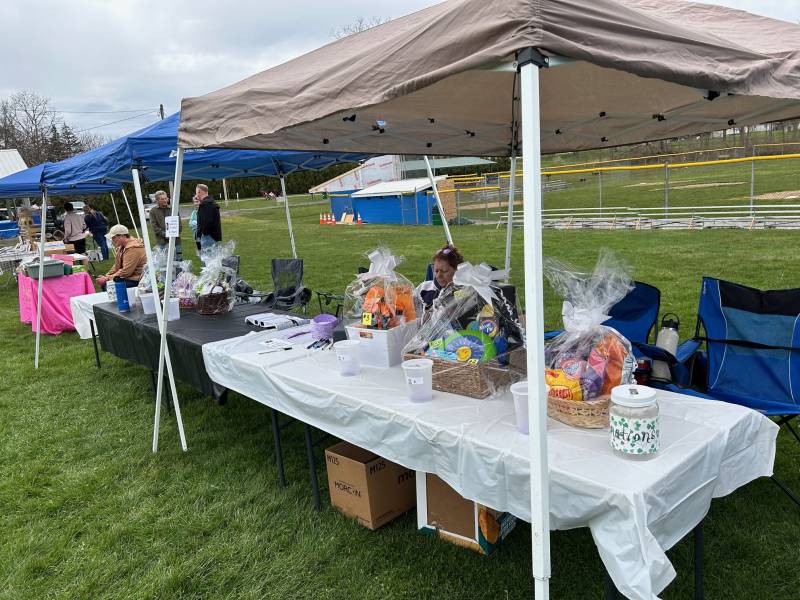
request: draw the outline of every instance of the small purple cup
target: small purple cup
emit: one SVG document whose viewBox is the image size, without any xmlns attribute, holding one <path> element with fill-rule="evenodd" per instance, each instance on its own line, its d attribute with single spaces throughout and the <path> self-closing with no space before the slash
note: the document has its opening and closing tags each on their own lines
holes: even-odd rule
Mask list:
<svg viewBox="0 0 800 600">
<path fill-rule="evenodd" d="M 313 339 L 317 340 L 324 339 L 333 339 L 333 331 L 338 322 L 337 316 L 325 313 L 321 313 L 312 319 L 311 334 Z"/>
</svg>

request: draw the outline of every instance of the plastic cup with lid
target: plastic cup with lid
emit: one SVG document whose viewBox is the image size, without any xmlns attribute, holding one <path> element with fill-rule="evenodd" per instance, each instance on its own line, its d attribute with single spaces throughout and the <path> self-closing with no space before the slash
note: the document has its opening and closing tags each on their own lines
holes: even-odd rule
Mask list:
<svg viewBox="0 0 800 600">
<path fill-rule="evenodd" d="M 353 376 L 360 373 L 359 348 L 359 340 L 341 340 L 333 345 L 336 355 L 340 375 L 345 376 Z"/>
<path fill-rule="evenodd" d="M 432 374 L 433 360 L 423 358 L 407 360 L 402 363 L 409 399 L 413 402 L 425 402 L 431 400 L 432 396 Z"/>
</svg>

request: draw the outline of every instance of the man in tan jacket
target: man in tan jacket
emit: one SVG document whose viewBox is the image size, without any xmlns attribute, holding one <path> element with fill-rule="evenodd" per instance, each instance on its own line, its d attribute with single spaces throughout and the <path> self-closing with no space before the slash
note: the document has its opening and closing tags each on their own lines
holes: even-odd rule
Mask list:
<svg viewBox="0 0 800 600">
<path fill-rule="evenodd" d="M 107 274 L 96 279 L 97 283 L 105 290 L 107 282 L 120 278 L 125 281 L 127 287 L 134 287 L 138 284 L 142 276 L 144 267 L 147 261 L 145 249 L 142 240 L 130 237 L 129 231 L 125 226 L 118 224 L 112 227 L 106 236 L 116 248 L 116 258 L 113 266 Z"/>
</svg>

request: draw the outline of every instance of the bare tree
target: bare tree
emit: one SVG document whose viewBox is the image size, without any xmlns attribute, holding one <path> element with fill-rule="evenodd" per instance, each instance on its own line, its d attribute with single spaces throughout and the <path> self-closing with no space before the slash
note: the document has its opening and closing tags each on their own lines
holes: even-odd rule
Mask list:
<svg viewBox="0 0 800 600">
<path fill-rule="evenodd" d="M 392 19 L 374 16 L 366 18 L 362 16 L 358 16 L 352 23 L 331 30 L 330 36 L 335 39 L 340 39 L 385 23 L 390 21 Z"/>
<path fill-rule="evenodd" d="M 14 137 L 13 142 L 27 164 L 38 164 L 47 160 L 50 147 L 51 131 L 59 122 L 59 115 L 51 108 L 49 99 L 29 91 L 21 91 L 11 96 L 7 103 L 7 110 Z"/>
</svg>

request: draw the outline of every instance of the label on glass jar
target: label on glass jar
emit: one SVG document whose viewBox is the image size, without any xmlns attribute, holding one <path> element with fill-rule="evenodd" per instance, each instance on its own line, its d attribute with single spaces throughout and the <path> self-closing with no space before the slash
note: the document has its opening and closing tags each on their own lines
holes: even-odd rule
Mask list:
<svg viewBox="0 0 800 600">
<path fill-rule="evenodd" d="M 660 443 L 660 431 L 658 418 L 629 418 L 612 415 L 610 417 L 610 433 L 611 445 L 614 450 L 627 454 L 638 455 L 654 454 L 658 451 Z"/>
</svg>

